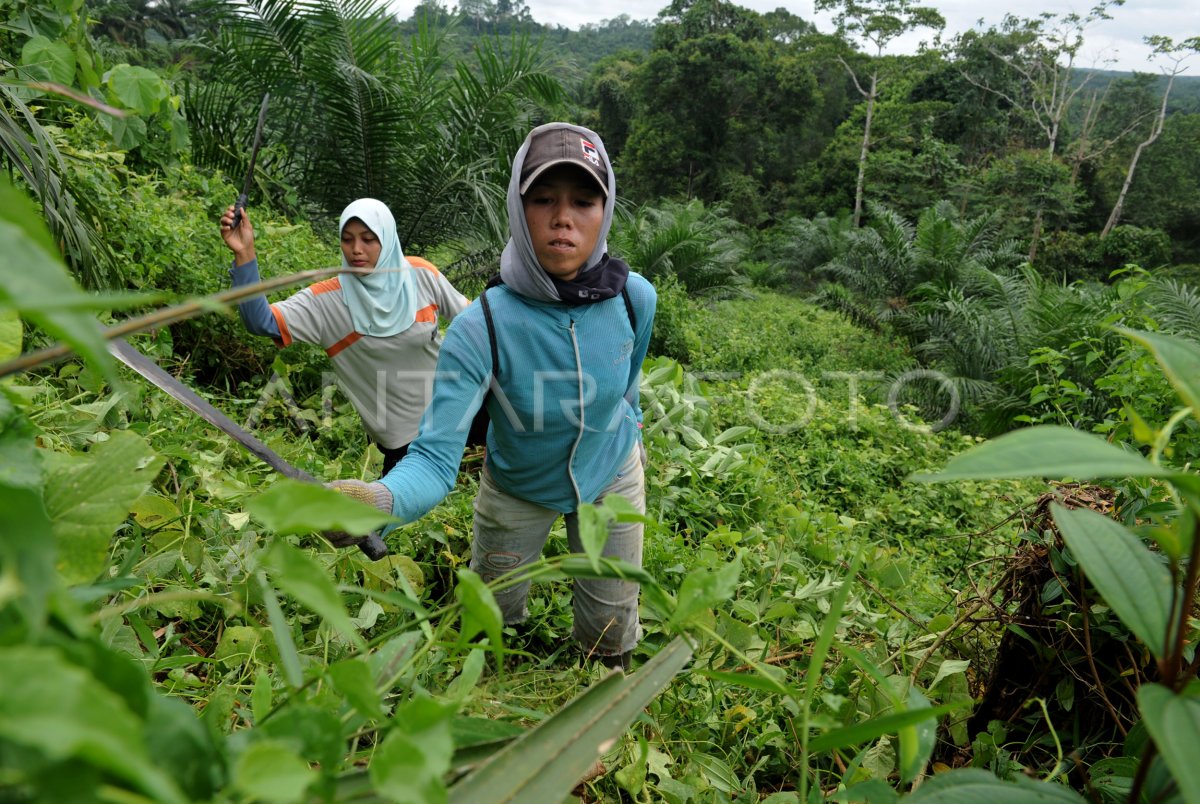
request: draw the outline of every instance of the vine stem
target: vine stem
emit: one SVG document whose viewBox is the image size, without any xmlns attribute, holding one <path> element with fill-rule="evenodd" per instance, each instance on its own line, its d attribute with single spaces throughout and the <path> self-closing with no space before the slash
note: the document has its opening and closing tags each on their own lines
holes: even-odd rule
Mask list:
<svg viewBox="0 0 1200 804">
<path fill-rule="evenodd" d="M 231 289 L 164 308 L 101 330 L 98 335 L 105 340 L 113 340 L 156 327 L 183 321 L 242 300 L 285 287 L 348 271 L 341 267 L 308 270 Z M 31 352 L 0 365 L 0 378 L 28 370 L 69 357 L 74 351 L 70 345 L 60 343 L 51 347 Z"/>
</svg>

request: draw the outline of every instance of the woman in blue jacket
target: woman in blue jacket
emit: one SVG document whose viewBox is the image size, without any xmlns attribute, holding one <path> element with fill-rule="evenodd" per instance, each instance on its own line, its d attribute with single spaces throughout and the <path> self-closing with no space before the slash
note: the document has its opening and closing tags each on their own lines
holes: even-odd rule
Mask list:
<svg viewBox="0 0 1200 804">
<path fill-rule="evenodd" d="M 608 254 L 606 240 L 612 220 L 617 185 L 603 143 L 593 131 L 564 122 L 535 127 L 516 154 L 508 188 L 509 240 L 501 256 L 500 284 L 486 291 L 487 310 L 478 300 L 453 320 L 441 350 L 431 401 L 407 456 L 379 482 L 338 481 L 330 485 L 408 521 L 417 520 L 442 500 L 454 485 L 468 427 L 482 403 L 490 414 L 486 459 L 475 504 L 471 567 L 488 582 L 538 559 L 554 521 L 565 514 L 570 551 L 582 552 L 576 515 L 579 506 L 618 493 L 645 511 L 639 373 L 648 347 L 657 299 L 651 283 Z M 640 636 L 637 583 L 579 579 L 574 584 L 574 635 L 586 653 L 608 665 L 626 667 Z M 603 554 L 641 565 L 643 526 L 639 522 L 612 524 Z M 527 618 L 528 582 L 495 594 L 508 625 Z M 486 316 L 489 311 L 494 327 L 495 360 Z"/>
</svg>

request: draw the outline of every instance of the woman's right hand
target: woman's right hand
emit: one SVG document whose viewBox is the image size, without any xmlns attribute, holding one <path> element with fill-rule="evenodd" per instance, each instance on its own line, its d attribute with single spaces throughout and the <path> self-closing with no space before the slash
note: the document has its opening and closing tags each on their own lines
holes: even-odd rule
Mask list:
<svg viewBox="0 0 1200 804">
<path fill-rule="evenodd" d="M 242 265 L 256 259 L 253 228 L 249 219 L 248 212 L 243 208 L 239 225 L 236 229 L 231 228 L 234 215 L 234 206 L 230 205 L 220 219 L 220 229 L 222 237 L 228 248 L 234 253 L 236 265 Z"/>
</svg>

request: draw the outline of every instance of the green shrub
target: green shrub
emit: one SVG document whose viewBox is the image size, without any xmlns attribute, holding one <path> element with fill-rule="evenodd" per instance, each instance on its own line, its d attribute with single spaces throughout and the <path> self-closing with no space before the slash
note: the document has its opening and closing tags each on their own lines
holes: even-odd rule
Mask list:
<svg viewBox="0 0 1200 804">
<path fill-rule="evenodd" d="M 1058 232 L 1045 241 L 1035 267 L 1045 276 L 1074 281 L 1079 279 L 1108 281 L 1112 272 L 1132 263 L 1154 270 L 1171 262 L 1171 244 L 1168 235 L 1161 230 L 1127 225 L 1116 226 L 1103 240 L 1098 233 Z"/>
<path fill-rule="evenodd" d="M 691 300 L 686 290 L 674 277 L 664 276 L 654 282 L 657 293 L 657 309 L 649 349 L 651 355 L 668 357 L 683 363 L 690 363 L 701 346 L 699 335 L 696 330 L 696 321 L 700 306 Z"/>
<path fill-rule="evenodd" d="M 125 166 L 124 154 L 108 145 L 98 125 L 84 121 L 68 131 L 58 131 L 64 152 L 71 155 L 72 184 L 91 198 L 92 208 L 105 211 L 105 217 L 92 221 L 115 255 L 116 285 L 122 288 L 163 291 L 179 299 L 213 293 L 228 287 L 231 255 L 221 239 L 217 224 L 220 214 L 237 197 L 237 190 L 222 178 L 187 165 L 172 166 L 154 174 L 139 174 Z M 227 314 L 215 313 L 170 326 L 170 336 L 176 357 L 187 362 L 209 383 L 226 386 L 256 375 L 269 374 L 275 350 L 269 340 L 248 335 L 233 310 Z M 321 242 L 308 224 L 291 222 L 252 200 L 250 211 L 264 278 L 338 264 L 335 244 Z M 279 292 L 279 298 L 295 292 L 295 288 Z"/>
</svg>

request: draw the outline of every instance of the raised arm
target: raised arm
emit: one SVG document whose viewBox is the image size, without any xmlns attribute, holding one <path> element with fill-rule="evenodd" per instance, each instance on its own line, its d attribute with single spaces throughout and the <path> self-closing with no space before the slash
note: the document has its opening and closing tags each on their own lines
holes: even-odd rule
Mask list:
<svg viewBox="0 0 1200 804">
<path fill-rule="evenodd" d="M 237 287 L 257 283 L 260 277 L 257 263 L 253 229 L 248 212 L 244 210 L 237 230 L 230 228 L 235 208 L 230 204 L 221 219 L 221 232 L 223 240 L 234 254 L 233 266 L 230 271 L 233 286 Z M 271 337 L 278 342 L 282 339 L 279 327 L 265 297 L 260 295 L 247 300 L 238 305 L 239 314 L 247 330 L 252 334 Z"/>
</svg>

